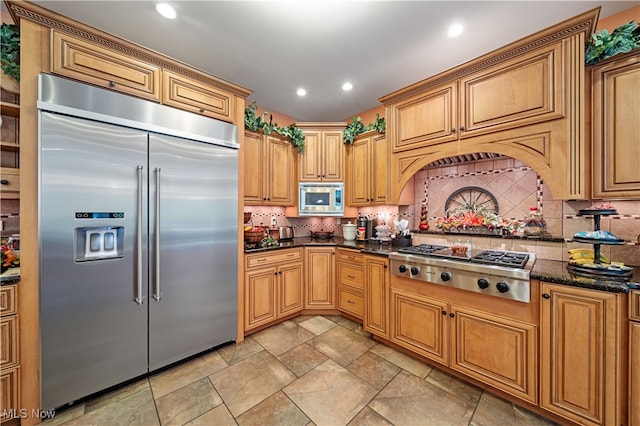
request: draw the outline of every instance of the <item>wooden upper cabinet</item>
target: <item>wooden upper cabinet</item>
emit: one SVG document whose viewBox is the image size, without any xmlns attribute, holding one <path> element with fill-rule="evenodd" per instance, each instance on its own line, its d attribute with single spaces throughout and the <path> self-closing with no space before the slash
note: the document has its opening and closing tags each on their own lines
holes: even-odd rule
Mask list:
<svg viewBox="0 0 640 426">
<path fill-rule="evenodd" d="M 347 123 L 295 123 L 296 126 L 302 130 L 305 136 L 305 144 L 304 153 L 299 156 L 299 167 L 298 180 L 301 182 L 344 182 L 345 154 L 345 150 L 343 142 L 343 131 Z"/>
<path fill-rule="evenodd" d="M 234 105 L 234 98 L 230 93 L 220 90 L 215 87 L 179 74 L 164 69 L 162 73 L 163 87 L 162 102 L 167 105 L 179 108 L 184 110 L 227 121 L 233 121 Z"/>
<path fill-rule="evenodd" d="M 457 139 L 456 130 L 457 126 L 457 82 L 452 82 L 445 85 L 431 89 L 393 104 L 388 120 L 392 122 L 392 127 L 394 131 L 393 144 L 393 152 L 434 144 L 451 141 Z"/>
<path fill-rule="evenodd" d="M 640 50 L 634 53 L 613 58 L 596 66 L 591 69 L 592 81 L 592 91 L 591 95 L 592 111 L 593 172 L 592 191 L 593 198 L 640 199 L 640 168 L 638 164 L 640 153 Z"/>
<path fill-rule="evenodd" d="M 245 156 L 244 179 L 244 200 L 246 205 L 268 205 L 291 206 L 296 203 L 295 190 L 295 179 L 296 161 L 294 149 L 288 139 L 275 135 L 265 135 L 254 132 L 246 131 L 244 141 Z"/>
<path fill-rule="evenodd" d="M 564 113 L 563 102 L 563 54 L 562 43 L 558 42 L 532 51 L 478 73 L 470 75 L 460 80 L 460 119 L 458 128 L 461 138 L 471 137 L 483 133 L 499 131 L 563 117 Z"/>
<path fill-rule="evenodd" d="M 384 135 L 380 135 L 372 137 L 372 171 L 371 186 L 372 203 L 379 203 L 383 204 L 387 202 L 388 181 L 389 159 L 388 152 L 389 152 L 387 140 Z"/>
<path fill-rule="evenodd" d="M 53 73 L 150 100 L 160 102 L 160 80 L 161 72 L 160 67 L 144 62 L 98 45 L 93 44 L 67 34 L 52 30 L 52 52 L 51 69 Z"/>
<path fill-rule="evenodd" d="M 387 187 L 388 159 L 388 150 L 385 136 L 377 133 L 368 133 L 357 138 L 347 149 L 347 194 L 349 206 L 364 206 L 374 204 L 382 204 L 386 203 Z"/>
<path fill-rule="evenodd" d="M 575 423 L 598 425 L 621 425 L 620 411 L 622 400 L 622 361 L 625 357 L 621 350 L 621 294 L 541 283 L 542 296 L 540 328 L 541 349 L 540 366 L 540 406 Z"/>
</svg>

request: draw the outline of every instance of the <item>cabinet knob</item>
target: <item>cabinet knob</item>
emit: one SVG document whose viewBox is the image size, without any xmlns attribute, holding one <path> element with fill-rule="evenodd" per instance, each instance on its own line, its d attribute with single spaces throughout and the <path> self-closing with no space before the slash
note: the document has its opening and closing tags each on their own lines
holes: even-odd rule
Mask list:
<svg viewBox="0 0 640 426">
<path fill-rule="evenodd" d="M 550 295 L 546 293 L 545 293 L 541 295 L 543 296 L 542 297 L 545 299 L 550 299 Z"/>
<path fill-rule="evenodd" d="M 384 266 L 384 269 L 387 269 L 388 267 L 388 266 L 386 263 Z"/>
<path fill-rule="evenodd" d="M 116 85 L 117 84 L 113 81 L 109 81 L 109 87 L 115 87 Z"/>
<path fill-rule="evenodd" d="M 444 310 L 441 311 L 442 315 L 447 315 L 447 312 Z"/>
<path fill-rule="evenodd" d="M 460 131 L 464 131 L 465 129 L 464 125 L 463 127 L 462 125 L 460 128 Z"/>
<path fill-rule="evenodd" d="M 274 272 L 274 276 L 277 276 L 278 274 L 278 272 Z"/>
<path fill-rule="evenodd" d="M 456 128 L 451 128 L 451 132 L 454 133 L 456 133 Z"/>
<path fill-rule="evenodd" d="M 9 185 L 9 181 L 5 179 L 1 179 L 3 180 L 0 180 L 0 184 L 3 185 Z"/>
<path fill-rule="evenodd" d="M 282 271 L 279 271 L 278 274 L 281 275 L 282 275 Z"/>
<path fill-rule="evenodd" d="M 449 315 L 452 319 L 453 317 L 454 319 L 455 315 L 454 313 L 450 313 Z"/>
<path fill-rule="evenodd" d="M 200 108 L 199 111 L 201 113 L 205 112 L 204 111 L 204 108 Z"/>
</svg>

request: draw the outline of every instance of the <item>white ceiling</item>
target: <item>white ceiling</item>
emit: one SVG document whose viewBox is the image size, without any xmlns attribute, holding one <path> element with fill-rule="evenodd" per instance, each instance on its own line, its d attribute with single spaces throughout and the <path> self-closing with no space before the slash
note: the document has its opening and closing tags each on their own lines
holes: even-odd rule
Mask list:
<svg viewBox="0 0 640 426">
<path fill-rule="evenodd" d="M 379 105 L 378 98 L 413 83 L 453 67 L 516 40 L 601 5 L 600 19 L 638 5 L 638 1 L 324 1 L 309 0 L 287 1 L 185 1 L 167 0 L 178 12 L 177 20 L 165 20 L 154 11 L 155 1 L 32 1 L 46 8 L 167 55 L 223 79 L 248 88 L 253 92 L 248 99 L 269 110 L 286 114 L 298 121 L 341 121 Z M 448 25 L 460 21 L 465 27 L 465 32 L 453 40 L 446 36 Z M 351 92 L 343 92 L 340 85 L 348 80 L 355 86 Z M 295 95 L 298 87 L 307 89 L 307 96 L 302 98 Z"/>
</svg>

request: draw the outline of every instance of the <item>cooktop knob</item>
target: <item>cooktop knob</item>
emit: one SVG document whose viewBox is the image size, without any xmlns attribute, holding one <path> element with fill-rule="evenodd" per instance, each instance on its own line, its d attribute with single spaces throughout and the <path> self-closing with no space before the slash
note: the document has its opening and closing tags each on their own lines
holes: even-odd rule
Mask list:
<svg viewBox="0 0 640 426">
<path fill-rule="evenodd" d="M 483 278 L 477 280 L 477 284 L 479 288 L 484 289 L 488 288 L 489 286 L 489 281 Z"/>
<path fill-rule="evenodd" d="M 497 290 L 501 293 L 506 293 L 508 290 L 509 292 L 509 287 L 507 283 L 503 282 L 498 282 L 496 285 Z"/>
<path fill-rule="evenodd" d="M 406 265 L 402 264 L 404 265 L 400 265 L 398 269 L 399 269 L 399 272 L 403 273 L 407 271 L 407 269 Z"/>
<path fill-rule="evenodd" d="M 420 271 L 418 267 L 413 266 L 410 271 L 411 275 L 418 275 Z"/>
<path fill-rule="evenodd" d="M 442 272 L 440 276 L 443 282 L 444 281 L 448 281 L 452 278 L 451 273 L 447 272 Z"/>
</svg>

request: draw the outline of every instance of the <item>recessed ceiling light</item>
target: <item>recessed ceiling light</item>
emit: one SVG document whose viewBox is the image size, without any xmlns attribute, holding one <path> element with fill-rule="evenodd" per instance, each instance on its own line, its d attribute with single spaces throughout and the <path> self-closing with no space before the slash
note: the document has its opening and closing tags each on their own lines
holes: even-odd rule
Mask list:
<svg viewBox="0 0 640 426">
<path fill-rule="evenodd" d="M 175 10 L 170 4 L 166 3 L 157 3 L 155 7 L 157 12 L 164 17 L 168 19 L 175 19 L 177 15 Z"/>
<path fill-rule="evenodd" d="M 297 93 L 297 95 L 302 97 L 306 95 L 306 90 L 303 88 L 299 88 L 296 93 Z"/>
<path fill-rule="evenodd" d="M 447 35 L 452 38 L 457 36 L 461 34 L 463 32 L 464 28 L 461 24 L 453 24 L 449 29 Z"/>
<path fill-rule="evenodd" d="M 342 85 L 342 89 L 345 91 L 350 91 L 353 87 L 353 86 L 350 82 L 346 82 Z"/>
</svg>

